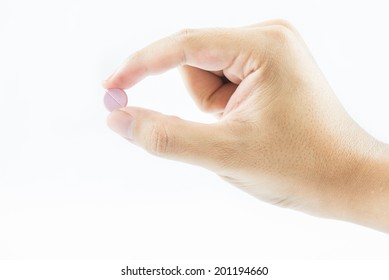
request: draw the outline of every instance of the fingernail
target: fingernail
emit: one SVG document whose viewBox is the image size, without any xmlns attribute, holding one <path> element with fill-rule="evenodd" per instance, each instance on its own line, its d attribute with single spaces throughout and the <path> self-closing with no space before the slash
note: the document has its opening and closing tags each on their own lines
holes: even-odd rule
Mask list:
<svg viewBox="0 0 389 280">
<path fill-rule="evenodd" d="M 133 135 L 132 126 L 133 118 L 130 114 L 123 110 L 117 110 L 113 112 L 112 112 L 109 117 L 107 122 L 109 127 L 115 132 L 124 137 L 130 140 L 133 140 Z"/>
<path fill-rule="evenodd" d="M 116 72 L 111 73 L 104 81 L 106 81 L 110 80 L 110 79 L 114 74 Z"/>
</svg>

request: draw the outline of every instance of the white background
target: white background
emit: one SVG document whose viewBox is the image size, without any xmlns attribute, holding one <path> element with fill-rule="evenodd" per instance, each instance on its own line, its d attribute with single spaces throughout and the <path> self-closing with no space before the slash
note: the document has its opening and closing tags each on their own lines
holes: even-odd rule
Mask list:
<svg viewBox="0 0 389 280">
<path fill-rule="evenodd" d="M 388 17 L 385 1 L 207 1 L 82 1 L 78 0 L 56 1 L 8 1 L 0 0 L 0 259 L 127 259 L 139 260 L 200 259 L 212 260 L 279 259 L 385 259 L 389 257 L 389 235 L 348 223 L 321 219 L 267 205 L 234 188 L 205 169 L 153 157 L 112 133 L 104 124 L 107 113 L 102 104 L 103 90 L 99 83 L 132 52 L 157 39 L 187 27 L 242 26 L 273 18 L 287 18 L 298 28 L 342 103 L 360 125 L 380 140 L 388 142 L 389 97 L 389 54 Z M 173 70 L 161 75 L 148 78 L 128 92 L 130 105 L 142 106 L 195 121 L 212 122 L 212 118 L 199 112 L 186 93 L 177 71 Z"/>
</svg>

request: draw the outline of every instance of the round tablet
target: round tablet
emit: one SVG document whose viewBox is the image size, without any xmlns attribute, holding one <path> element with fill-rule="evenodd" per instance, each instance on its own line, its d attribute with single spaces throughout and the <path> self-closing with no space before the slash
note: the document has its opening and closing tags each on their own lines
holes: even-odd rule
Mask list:
<svg viewBox="0 0 389 280">
<path fill-rule="evenodd" d="M 104 104 L 108 111 L 112 112 L 113 111 L 120 108 L 125 107 L 126 107 L 128 99 L 126 94 L 124 90 L 116 88 L 117 89 L 110 89 L 106 90 L 104 97 Z"/>
</svg>

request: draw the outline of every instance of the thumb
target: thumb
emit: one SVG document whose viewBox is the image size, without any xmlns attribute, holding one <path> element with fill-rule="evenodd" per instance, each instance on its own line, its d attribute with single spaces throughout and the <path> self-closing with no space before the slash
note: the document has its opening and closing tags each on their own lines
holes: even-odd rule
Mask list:
<svg viewBox="0 0 389 280">
<path fill-rule="evenodd" d="M 221 123 L 213 124 L 203 124 L 186 121 L 174 116 L 168 116 L 154 111 L 133 107 L 127 107 L 112 112 L 108 117 L 107 123 L 110 128 L 131 142 L 140 146 L 152 154 L 164 157 L 198 165 L 212 169 L 219 166 L 223 160 L 230 158 L 229 149 L 232 153 L 231 137 L 226 137 L 224 131 L 226 131 Z"/>
</svg>

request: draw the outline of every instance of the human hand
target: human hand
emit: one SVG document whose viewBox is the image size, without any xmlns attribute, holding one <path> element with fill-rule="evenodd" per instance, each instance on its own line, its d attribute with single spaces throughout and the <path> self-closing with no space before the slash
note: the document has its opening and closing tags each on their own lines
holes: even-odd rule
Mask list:
<svg viewBox="0 0 389 280">
<path fill-rule="evenodd" d="M 206 167 L 241 189 L 260 199 L 276 205 L 300 210 L 316 215 L 346 220 L 389 231 L 389 168 L 388 147 L 363 131 L 349 116 L 338 101 L 295 28 L 283 20 L 274 20 L 242 28 L 223 28 L 192 30 L 185 30 L 156 42 L 130 56 L 121 68 L 102 83 L 105 88 L 129 88 L 147 76 L 163 72 L 171 68 L 179 66 L 188 89 L 197 105 L 206 112 L 215 113 L 219 116 L 219 121 L 213 124 L 194 123 L 141 108 L 127 107 L 112 112 L 108 118 L 108 125 L 115 131 L 133 143 L 156 155 Z"/>
</svg>

